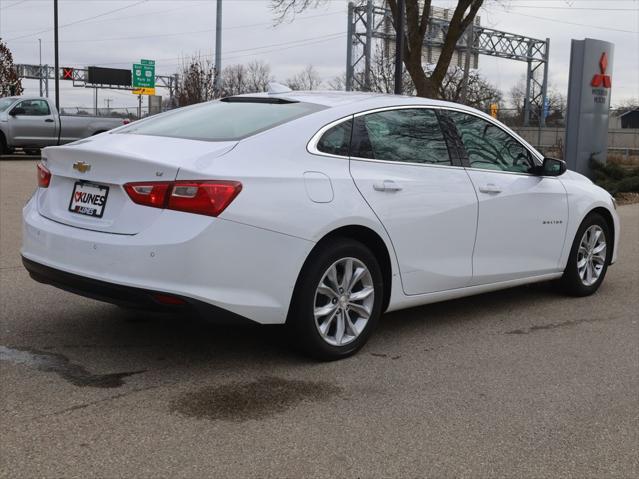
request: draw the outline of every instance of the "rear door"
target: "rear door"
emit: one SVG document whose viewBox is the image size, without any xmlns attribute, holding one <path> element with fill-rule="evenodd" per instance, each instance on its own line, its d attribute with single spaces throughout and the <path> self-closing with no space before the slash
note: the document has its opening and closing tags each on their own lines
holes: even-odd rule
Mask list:
<svg viewBox="0 0 639 479">
<path fill-rule="evenodd" d="M 30 146 L 43 147 L 51 144 L 51 139 L 57 136 L 55 119 L 46 100 L 36 99 L 20 101 L 12 110 L 22 109 L 23 113 L 16 115 L 12 115 L 9 120 L 10 122 L 11 133 L 15 146 Z"/>
<path fill-rule="evenodd" d="M 404 293 L 411 295 L 464 287 L 470 283 L 472 276 L 472 254 L 475 237 L 477 216 L 477 199 L 468 175 L 461 166 L 456 166 L 456 153 L 451 144 L 451 155 L 436 112 L 428 108 L 411 107 L 393 109 L 357 115 L 354 120 L 350 164 L 351 174 L 359 190 L 389 233 L 398 259 Z"/>
<path fill-rule="evenodd" d="M 535 163 L 532 155 L 526 146 L 499 125 L 479 116 L 457 111 L 446 111 L 447 115 L 453 120 L 463 143 L 462 158 L 477 194 L 479 202 L 477 236 L 473 260 L 474 279 L 472 284 L 486 284 L 553 272 L 557 270 L 565 235 L 568 216 L 567 193 L 557 177 L 545 177 L 531 173 Z"/>
</svg>

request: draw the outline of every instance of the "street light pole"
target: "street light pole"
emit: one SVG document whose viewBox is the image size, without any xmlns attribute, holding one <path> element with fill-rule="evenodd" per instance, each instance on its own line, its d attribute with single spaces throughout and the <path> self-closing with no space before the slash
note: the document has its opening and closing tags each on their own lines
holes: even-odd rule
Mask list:
<svg viewBox="0 0 639 479">
<path fill-rule="evenodd" d="M 217 0 L 216 19 L 216 32 L 215 55 L 215 82 L 214 80 L 215 93 L 217 97 L 221 97 L 221 53 L 222 39 L 221 41 L 222 33 L 222 0 Z"/>
<path fill-rule="evenodd" d="M 398 13 L 395 24 L 396 31 L 395 54 L 395 64 L 394 93 L 400 95 L 402 94 L 403 60 L 404 33 L 405 5 L 405 0 L 397 0 L 397 13 Z"/>
<path fill-rule="evenodd" d="M 60 112 L 59 89 L 59 65 L 58 30 L 58 0 L 54 0 L 54 70 L 55 92 L 55 102 L 56 110 Z"/>
<path fill-rule="evenodd" d="M 41 40 L 40 38 L 38 39 L 39 45 L 39 96 L 43 98 L 43 78 L 42 59 L 42 55 Z"/>
</svg>

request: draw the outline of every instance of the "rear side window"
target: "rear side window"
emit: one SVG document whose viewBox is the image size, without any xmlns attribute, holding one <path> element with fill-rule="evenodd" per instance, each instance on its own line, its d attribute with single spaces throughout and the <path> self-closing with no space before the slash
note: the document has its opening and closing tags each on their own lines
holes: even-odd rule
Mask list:
<svg viewBox="0 0 639 479">
<path fill-rule="evenodd" d="M 392 110 L 373 113 L 355 118 L 351 156 L 356 157 L 401 162 L 447 165 L 451 165 L 451 161 L 446 144 L 436 113 L 428 109 L 415 108 Z"/>
<path fill-rule="evenodd" d="M 260 98 L 253 102 L 248 99 L 241 101 L 215 101 L 184 108 L 136 122 L 118 130 L 116 134 L 134 134 L 211 141 L 230 141 L 239 140 L 321 110 L 325 108 L 324 106 L 305 102 L 265 102 Z"/>
<path fill-rule="evenodd" d="M 345 156 L 349 156 L 351 139 L 352 123 L 352 119 L 349 119 L 331 128 L 324 133 L 317 144 L 317 150 L 321 152 L 333 155 Z"/>
</svg>

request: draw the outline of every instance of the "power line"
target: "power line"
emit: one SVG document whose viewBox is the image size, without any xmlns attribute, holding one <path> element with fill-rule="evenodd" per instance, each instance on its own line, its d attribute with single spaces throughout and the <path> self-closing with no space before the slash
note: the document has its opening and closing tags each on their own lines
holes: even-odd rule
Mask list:
<svg viewBox="0 0 639 479">
<path fill-rule="evenodd" d="M 257 54 L 263 54 L 316 44 L 339 39 L 344 36 L 347 32 L 341 32 L 303 39 L 294 41 L 249 48 L 224 52 L 223 55 L 228 59 L 240 58 Z M 185 57 L 174 57 L 170 58 L 155 59 L 157 65 L 160 62 L 166 62 L 180 60 Z M 105 63 L 100 63 L 100 66 L 119 65 L 130 65 L 130 62 L 109 62 Z M 253 53 L 246 53 L 238 55 L 226 56 L 229 53 L 236 53 L 247 52 L 250 51 Z M 202 57 L 212 57 L 214 54 L 203 54 Z M 270 49 L 271 47 L 284 45 L 283 47 Z M 257 50 L 269 49 L 270 50 L 260 51 Z"/>
<path fill-rule="evenodd" d="M 597 11 L 639 11 L 639 8 L 618 8 L 596 7 L 582 7 L 560 6 L 542 6 L 544 7 L 529 5 L 513 5 L 504 8 L 508 10 L 512 8 L 520 9 L 527 8 L 532 9 L 555 10 L 574 10 Z"/>
<path fill-rule="evenodd" d="M 136 36 L 101 38 L 97 38 L 77 40 L 70 40 L 60 41 L 60 43 L 78 43 L 97 42 L 114 41 L 140 39 L 186 35 L 193 35 L 197 34 L 210 33 L 215 31 L 215 29 L 204 29 L 206 30 L 189 31 L 170 33 L 153 34 Z M 263 22 L 259 23 L 247 24 L 222 28 L 223 31 L 247 28 L 259 26 L 272 25 L 272 22 Z M 308 16 L 299 18 L 298 21 L 339 14 L 344 14 L 344 11 L 339 11 L 318 15 Z M 49 43 L 45 41 L 44 43 Z"/>
<path fill-rule="evenodd" d="M 95 23 L 106 23 L 119 20 L 129 20 L 132 18 L 130 14 L 126 16 L 122 16 L 114 17 L 107 19 L 98 20 L 92 21 L 88 20 L 82 23 L 94 24 Z M 185 7 L 182 6 L 174 8 L 161 10 L 150 12 L 145 12 L 144 15 L 145 19 L 152 15 L 167 13 L 172 12 L 179 10 L 183 11 Z M 33 30 L 13 30 L 4 33 L 16 33 L 33 32 Z M 34 1 L 32 0 L 22 0 L 25 1 Z M 36 33 L 32 33 L 35 35 Z"/>
<path fill-rule="evenodd" d="M 0 10 L 6 10 L 14 6 L 16 6 L 22 3 L 24 3 L 28 0 L 21 0 L 16 2 L 15 2 L 4 7 L 0 8 Z"/>
<path fill-rule="evenodd" d="M 140 4 L 148 2 L 150 0 L 141 0 L 133 4 L 107 11 L 90 17 L 85 18 L 59 26 L 59 28 L 63 28 L 85 22 L 90 20 L 108 15 L 115 12 L 124 10 L 132 8 Z M 49 28 L 44 30 L 40 31 L 34 33 L 12 38 L 6 41 L 11 41 L 20 39 L 48 32 L 53 30 L 53 28 Z"/>
<path fill-rule="evenodd" d="M 634 34 L 639 34 L 639 31 L 626 30 L 622 29 L 618 29 L 613 27 L 609 27 L 573 22 L 545 17 L 508 11 L 509 14 L 519 15 L 520 16 L 538 19 L 546 21 L 558 23 L 585 27 L 618 32 Z"/>
</svg>

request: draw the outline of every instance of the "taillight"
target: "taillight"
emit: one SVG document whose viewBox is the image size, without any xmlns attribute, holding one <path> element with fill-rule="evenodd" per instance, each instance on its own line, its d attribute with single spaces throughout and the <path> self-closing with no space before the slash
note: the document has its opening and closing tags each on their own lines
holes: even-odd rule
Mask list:
<svg viewBox="0 0 639 479">
<path fill-rule="evenodd" d="M 51 175 L 50 171 L 41 163 L 37 163 L 37 183 L 39 187 L 43 188 L 47 188 L 49 186 L 51 179 Z"/>
<path fill-rule="evenodd" d="M 216 217 L 223 212 L 226 208 L 240 192 L 242 187 L 241 183 L 234 181 L 179 181 L 174 183 L 168 203 L 169 209 L 207 215 Z"/>
<path fill-rule="evenodd" d="M 135 203 L 147 206 L 161 208 L 165 208 L 167 196 L 167 194 L 171 186 L 171 182 L 141 182 L 139 183 L 129 183 L 124 185 L 125 190 L 129 196 Z"/>
<path fill-rule="evenodd" d="M 129 183 L 124 185 L 125 190 L 135 203 L 153 207 L 162 208 L 211 216 L 215 217 L 222 213 L 240 192 L 242 188 L 241 183 L 236 181 L 216 180 L 193 180 L 191 181 L 159 182 L 151 182 Z"/>
</svg>

